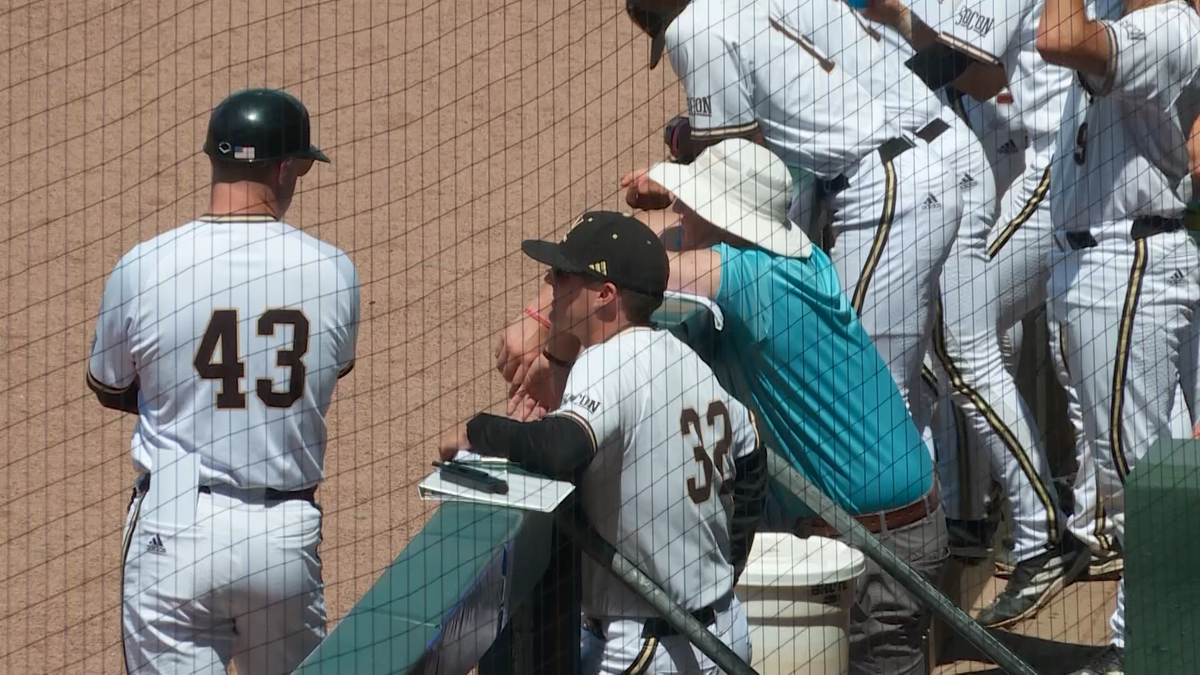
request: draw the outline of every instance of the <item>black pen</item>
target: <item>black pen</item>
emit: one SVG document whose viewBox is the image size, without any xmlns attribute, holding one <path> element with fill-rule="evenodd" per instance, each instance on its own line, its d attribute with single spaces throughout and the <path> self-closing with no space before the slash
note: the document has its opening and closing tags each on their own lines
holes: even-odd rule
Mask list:
<svg viewBox="0 0 1200 675">
<path fill-rule="evenodd" d="M 449 482 L 466 486 L 482 491 L 504 495 L 509 491 L 507 482 L 480 470 L 464 466 L 455 462 L 442 462 L 434 461 L 433 466 L 439 468 L 444 479 Z"/>
</svg>

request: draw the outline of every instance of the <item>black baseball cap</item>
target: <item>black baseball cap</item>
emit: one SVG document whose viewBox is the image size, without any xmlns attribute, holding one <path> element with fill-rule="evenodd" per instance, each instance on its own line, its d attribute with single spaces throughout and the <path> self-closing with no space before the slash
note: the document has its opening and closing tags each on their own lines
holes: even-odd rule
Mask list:
<svg viewBox="0 0 1200 675">
<path fill-rule="evenodd" d="M 522 251 L 531 258 L 556 270 L 609 281 L 619 288 L 661 297 L 666 290 L 669 276 L 669 264 L 665 248 L 660 239 L 648 226 L 632 216 L 613 211 L 588 211 L 579 216 L 563 239 L 559 243 L 537 240 L 525 240 L 522 244 Z"/>
</svg>

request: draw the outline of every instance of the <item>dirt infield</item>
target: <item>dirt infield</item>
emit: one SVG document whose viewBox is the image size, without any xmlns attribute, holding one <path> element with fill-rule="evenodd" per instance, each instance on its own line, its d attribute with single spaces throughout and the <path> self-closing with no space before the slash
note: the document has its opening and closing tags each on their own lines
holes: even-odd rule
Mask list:
<svg viewBox="0 0 1200 675">
<path fill-rule="evenodd" d="M 318 492 L 326 514 L 323 557 L 330 619 L 339 619 L 426 520 L 430 510 L 416 498 L 416 481 L 428 471 L 433 439 L 452 423 L 502 404 L 504 389 L 491 364 L 492 336 L 522 306 L 539 272 L 518 253 L 521 238 L 553 234 L 586 206 L 614 206 L 619 173 L 661 155 L 660 125 L 680 108 L 680 94 L 669 66 L 647 72 L 647 40 L 635 35 L 619 1 L 286 0 L 190 2 L 186 0 L 12 0 L 0 13 L 0 146 L 7 148 L 0 181 L 0 258 L 3 372 L 0 566 L 5 577 L 0 598 L 1 671 L 122 673 L 119 620 L 121 533 L 133 473 L 127 453 L 133 419 L 100 409 L 84 385 L 85 363 L 105 278 L 120 256 L 134 244 L 189 220 L 207 206 L 207 164 L 200 150 L 208 113 L 230 91 L 248 86 L 283 87 L 300 97 L 314 114 L 315 140 L 333 159 L 310 173 L 287 221 L 350 252 L 361 274 L 363 321 L 355 373 L 339 385 L 330 417 L 329 481 Z"/>
</svg>

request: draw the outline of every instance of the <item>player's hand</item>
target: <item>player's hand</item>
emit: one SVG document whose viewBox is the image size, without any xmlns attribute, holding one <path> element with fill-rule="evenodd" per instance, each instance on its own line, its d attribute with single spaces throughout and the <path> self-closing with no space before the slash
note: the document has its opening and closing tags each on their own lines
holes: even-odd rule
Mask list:
<svg viewBox="0 0 1200 675">
<path fill-rule="evenodd" d="M 867 0 L 866 7 L 860 12 L 868 19 L 891 26 L 895 26 L 901 19 L 906 9 L 903 4 L 896 0 Z"/>
<path fill-rule="evenodd" d="M 523 314 L 520 319 L 506 326 L 498 339 L 494 352 L 496 366 L 504 379 L 512 385 L 510 396 L 514 394 L 517 388 L 525 381 L 529 368 L 540 355 L 548 334 L 549 329 L 531 317 Z"/>
<path fill-rule="evenodd" d="M 508 414 L 515 419 L 522 421 L 534 421 L 542 418 L 547 412 L 560 406 L 565 383 L 565 377 L 555 379 L 553 371 L 556 370 L 540 352 L 530 365 L 523 382 L 510 389 L 510 400 L 508 406 Z"/>
<path fill-rule="evenodd" d="M 461 450 L 469 450 L 470 446 L 466 432 L 466 423 L 458 425 L 444 434 L 439 441 L 438 450 L 439 457 L 441 461 L 452 461 Z"/>
<path fill-rule="evenodd" d="M 669 208 L 674 199 L 674 195 L 667 190 L 664 186 L 647 178 L 647 169 L 639 169 L 627 173 L 621 178 L 620 187 L 625 188 L 625 201 L 632 208 L 644 210 L 657 210 Z"/>
</svg>

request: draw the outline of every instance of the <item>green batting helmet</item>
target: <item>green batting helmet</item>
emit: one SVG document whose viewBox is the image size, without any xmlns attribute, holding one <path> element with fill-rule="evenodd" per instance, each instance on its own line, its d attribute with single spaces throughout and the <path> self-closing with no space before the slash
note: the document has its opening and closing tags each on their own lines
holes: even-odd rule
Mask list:
<svg viewBox="0 0 1200 675">
<path fill-rule="evenodd" d="M 312 143 L 309 114 L 304 105 L 295 97 L 281 90 L 260 88 L 236 91 L 217 106 L 210 117 L 203 151 L 209 156 L 223 161 L 253 163 L 275 162 L 290 158 L 310 159 L 329 163 L 329 158 Z"/>
</svg>

